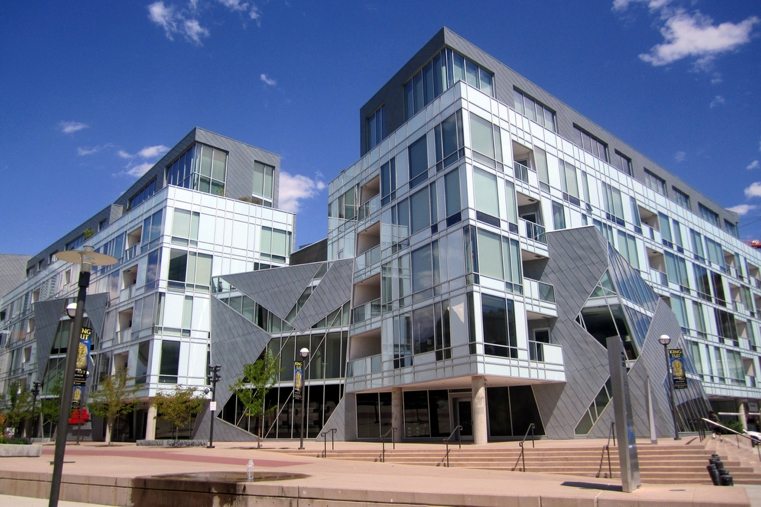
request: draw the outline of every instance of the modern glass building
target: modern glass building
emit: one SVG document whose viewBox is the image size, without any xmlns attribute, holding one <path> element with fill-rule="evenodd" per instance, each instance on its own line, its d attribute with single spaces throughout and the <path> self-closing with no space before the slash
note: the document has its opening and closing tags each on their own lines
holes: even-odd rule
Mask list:
<svg viewBox="0 0 761 507">
<path fill-rule="evenodd" d="M 761 296 L 761 255 L 737 238 L 737 217 L 516 72 L 448 29 L 442 29 L 360 109 L 360 159 L 330 183 L 328 259 L 355 259 L 346 384 L 340 428 L 345 438 L 377 438 L 394 426 L 406 440 L 445 437 L 458 423 L 475 442 L 522 436 L 530 424 L 549 437 L 604 436 L 613 418 L 606 347 L 606 337 L 619 336 L 625 344 L 637 434 L 648 435 L 646 393 L 651 391 L 658 434 L 672 434 L 665 356 L 657 337 L 665 333 L 686 356 L 687 388 L 676 390 L 679 430 L 689 430 L 709 408 L 729 412 L 757 411 Z"/>
<path fill-rule="evenodd" d="M 28 260 L 25 281 L 0 298 L 0 329 L 3 333 L 0 354 L 0 392 L 7 393 L 10 386 L 31 386 L 35 381 L 44 383 L 42 397 L 50 396 L 62 374 L 70 325 L 63 309 L 75 298 L 79 267 L 55 259 L 58 251 L 76 249 L 87 243 L 118 260 L 115 265 L 93 270 L 87 302 L 88 326 L 93 329 L 89 389 L 97 389 L 101 379 L 123 369 L 138 387 L 139 408 L 118 426 L 117 439 L 148 439 L 168 434 L 171 428 L 156 422 L 153 398 L 157 392 L 173 390 L 177 385 L 197 387 L 200 395 L 207 385 L 212 277 L 230 273 L 287 265 L 293 239 L 294 215 L 276 209 L 279 167 L 279 156 L 196 127 L 113 203 Z M 93 438 L 102 438 L 102 427 L 95 425 Z"/>
</svg>

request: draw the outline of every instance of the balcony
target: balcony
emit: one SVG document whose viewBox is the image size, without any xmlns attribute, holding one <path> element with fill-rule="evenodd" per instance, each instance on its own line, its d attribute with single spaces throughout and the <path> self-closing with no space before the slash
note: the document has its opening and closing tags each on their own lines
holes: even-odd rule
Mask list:
<svg viewBox="0 0 761 507">
<path fill-rule="evenodd" d="M 366 202 L 360 205 L 358 212 L 358 219 L 363 220 L 371 216 L 377 211 L 381 209 L 381 202 L 380 195 L 376 195 Z"/>
<path fill-rule="evenodd" d="M 381 254 L 381 250 L 380 243 L 356 257 L 355 261 L 355 265 L 356 271 L 358 271 L 373 267 L 380 263 Z"/>
<path fill-rule="evenodd" d="M 514 168 L 515 178 L 526 183 L 530 183 L 529 174 L 531 170 L 530 168 L 520 162 L 514 161 L 513 166 Z"/>
<path fill-rule="evenodd" d="M 519 220 L 519 234 L 522 236 L 535 241 L 546 244 L 546 232 L 544 226 L 529 221 L 521 218 Z"/>
<path fill-rule="evenodd" d="M 546 302 L 551 303 L 555 303 L 554 286 L 551 284 L 523 277 L 523 284 L 524 296 Z"/>
<path fill-rule="evenodd" d="M 352 324 L 360 324 L 377 317 L 381 316 L 381 299 L 377 298 L 352 309 Z"/>
<path fill-rule="evenodd" d="M 347 373 L 349 377 L 358 377 L 367 375 L 378 374 L 382 372 L 382 361 L 381 354 L 363 357 L 349 361 Z"/>
</svg>

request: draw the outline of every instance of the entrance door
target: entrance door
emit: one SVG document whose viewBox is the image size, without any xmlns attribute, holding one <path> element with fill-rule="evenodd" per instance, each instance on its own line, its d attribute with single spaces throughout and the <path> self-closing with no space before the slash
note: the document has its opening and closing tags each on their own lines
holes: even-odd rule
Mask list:
<svg viewBox="0 0 761 507">
<path fill-rule="evenodd" d="M 456 424 L 462 426 L 461 432 L 461 436 L 466 437 L 472 437 L 472 421 L 471 400 L 467 399 L 458 399 L 455 401 L 456 411 Z"/>
</svg>

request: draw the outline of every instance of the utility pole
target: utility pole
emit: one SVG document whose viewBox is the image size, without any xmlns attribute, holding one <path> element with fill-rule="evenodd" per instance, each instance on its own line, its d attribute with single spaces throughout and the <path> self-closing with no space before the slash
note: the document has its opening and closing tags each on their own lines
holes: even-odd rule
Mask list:
<svg viewBox="0 0 761 507">
<path fill-rule="evenodd" d="M 214 448 L 213 442 L 214 422 L 216 415 L 216 383 L 221 380 L 221 376 L 219 374 L 221 367 L 220 365 L 209 366 L 209 381 L 212 385 L 211 389 L 212 397 L 210 405 L 211 418 L 210 425 L 209 443 L 207 448 Z"/>
</svg>

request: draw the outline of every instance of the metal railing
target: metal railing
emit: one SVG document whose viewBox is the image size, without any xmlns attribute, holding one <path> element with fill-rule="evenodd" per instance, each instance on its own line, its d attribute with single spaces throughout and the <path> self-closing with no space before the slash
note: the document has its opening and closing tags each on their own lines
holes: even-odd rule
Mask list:
<svg viewBox="0 0 761 507">
<path fill-rule="evenodd" d="M 610 444 L 612 439 L 615 447 L 616 443 L 616 439 L 613 437 L 615 433 L 615 422 L 611 422 L 607 441 L 603 448 L 597 473 L 596 477 L 601 477 L 604 458 L 607 456 L 608 472 L 607 478 L 612 478 L 612 468 L 610 454 Z"/>
<path fill-rule="evenodd" d="M 395 450 L 395 436 L 396 428 L 392 426 L 389 430 L 380 437 L 382 445 L 382 450 L 380 458 L 380 462 L 385 462 L 385 452 L 386 452 L 385 448 L 386 438 L 390 436 L 392 445 L 392 450 Z"/>
<path fill-rule="evenodd" d="M 324 447 L 323 449 L 322 458 L 326 458 L 327 454 L 327 435 L 330 434 L 331 436 L 331 451 L 334 451 L 334 436 L 338 428 L 332 428 L 321 432 L 321 436 L 323 436 L 324 442 Z"/>
<path fill-rule="evenodd" d="M 711 426 L 711 427 L 718 428 L 725 432 L 730 434 L 734 434 L 736 438 L 736 444 L 739 449 L 740 445 L 740 437 L 747 439 L 751 443 L 751 448 L 755 447 L 757 450 L 759 461 L 761 461 L 761 442 L 757 439 L 747 434 L 740 433 L 728 427 L 716 422 L 706 418 L 702 418 L 703 421 Z"/>
<path fill-rule="evenodd" d="M 545 227 L 536 223 L 520 218 L 518 223 L 523 223 L 526 229 L 526 233 L 525 234 L 527 238 L 543 243 L 547 243 L 545 232 Z"/>
<path fill-rule="evenodd" d="M 457 437 L 458 445 L 459 449 L 461 449 L 461 435 L 462 425 L 457 425 L 453 430 L 448 437 L 444 438 L 443 441 L 446 447 L 444 459 L 443 457 L 442 462 L 446 463 L 446 467 L 450 467 L 449 456 L 449 443 L 456 433 Z"/>
<path fill-rule="evenodd" d="M 535 448 L 535 433 L 534 435 L 535 427 L 535 423 L 531 422 L 529 425 L 519 445 L 520 449 L 520 453 L 512 470 L 515 471 L 520 461 L 523 473 L 526 471 L 525 462 L 525 449 L 524 445 L 527 438 L 530 432 L 531 436 L 532 448 Z"/>
<path fill-rule="evenodd" d="M 377 298 L 352 309 L 352 323 L 357 324 L 361 323 L 381 315 L 381 302 L 380 298 Z"/>
<path fill-rule="evenodd" d="M 529 183 L 529 174 L 530 168 L 525 165 L 518 162 L 514 161 L 513 165 L 514 167 L 515 177 L 521 181 L 526 182 L 524 183 Z"/>
</svg>

